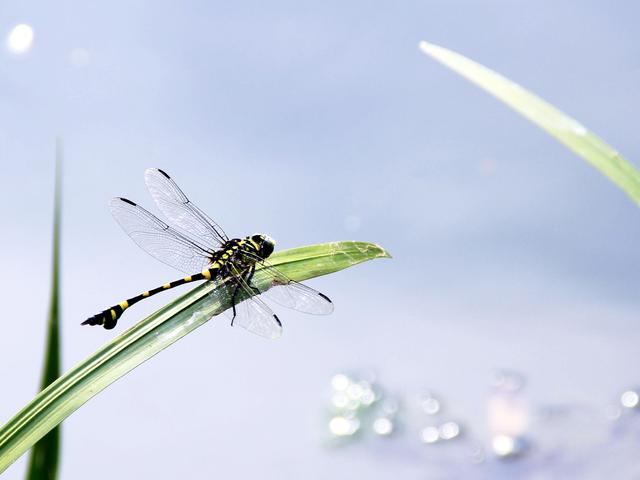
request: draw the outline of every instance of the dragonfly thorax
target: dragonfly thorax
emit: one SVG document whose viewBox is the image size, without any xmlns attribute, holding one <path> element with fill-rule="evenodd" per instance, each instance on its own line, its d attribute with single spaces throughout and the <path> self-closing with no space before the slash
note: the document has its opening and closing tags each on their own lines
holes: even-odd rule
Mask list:
<svg viewBox="0 0 640 480">
<path fill-rule="evenodd" d="M 275 247 L 275 242 L 270 236 L 262 234 L 254 234 L 245 238 L 254 245 L 258 251 L 258 255 L 262 258 L 265 259 L 270 256 L 273 252 Z"/>
</svg>

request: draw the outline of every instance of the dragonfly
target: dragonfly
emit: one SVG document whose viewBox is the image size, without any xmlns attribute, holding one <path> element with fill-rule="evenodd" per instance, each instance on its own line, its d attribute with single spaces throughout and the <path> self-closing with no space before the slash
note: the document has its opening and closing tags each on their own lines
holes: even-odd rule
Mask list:
<svg viewBox="0 0 640 480">
<path fill-rule="evenodd" d="M 275 242 L 270 236 L 263 234 L 250 235 L 243 238 L 229 238 L 220 226 L 188 199 L 172 178 L 160 168 L 148 168 L 145 173 L 145 183 L 155 203 L 169 223 L 163 221 L 139 205 L 125 198 L 119 197 L 113 198 L 109 204 L 112 215 L 128 236 L 143 250 L 160 261 L 188 275 L 120 302 L 85 320 L 81 325 L 100 325 L 109 330 L 114 328 L 125 310 L 144 299 L 184 284 L 199 281 L 224 281 L 229 293 L 232 314 L 231 325 L 239 325 L 254 333 L 267 338 L 278 338 L 282 332 L 282 323 L 278 317 L 261 297 L 265 298 L 283 306 L 306 313 L 322 315 L 331 313 L 334 307 L 329 297 L 308 286 L 292 280 L 266 260 L 275 249 Z M 273 286 L 263 293 L 252 282 L 257 269 Z"/>
</svg>

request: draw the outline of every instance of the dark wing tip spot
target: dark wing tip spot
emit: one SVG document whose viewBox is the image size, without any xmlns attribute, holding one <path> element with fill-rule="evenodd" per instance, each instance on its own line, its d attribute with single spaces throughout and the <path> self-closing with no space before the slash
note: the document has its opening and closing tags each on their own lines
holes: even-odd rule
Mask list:
<svg viewBox="0 0 640 480">
<path fill-rule="evenodd" d="M 273 316 L 276 321 L 280 327 L 282 327 L 282 323 L 281 322 L 275 313 Z"/>
<path fill-rule="evenodd" d="M 167 178 L 170 178 L 170 176 L 165 172 L 161 169 L 157 168 L 158 173 L 159 172 Z"/>
<path fill-rule="evenodd" d="M 121 197 L 116 197 L 118 198 L 122 201 L 129 204 L 133 206 L 138 206 L 135 203 L 125 198 Z"/>
<path fill-rule="evenodd" d="M 322 297 L 324 299 L 330 303 L 332 303 L 331 299 L 325 295 L 319 292 L 318 291 L 318 295 Z"/>
</svg>

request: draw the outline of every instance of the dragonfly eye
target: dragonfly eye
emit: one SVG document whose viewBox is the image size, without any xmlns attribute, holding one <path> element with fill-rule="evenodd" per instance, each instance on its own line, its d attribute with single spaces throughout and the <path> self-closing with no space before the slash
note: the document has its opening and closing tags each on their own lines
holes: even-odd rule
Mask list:
<svg viewBox="0 0 640 480">
<path fill-rule="evenodd" d="M 260 234 L 256 234 L 250 238 L 259 246 L 260 250 L 259 254 L 262 258 L 266 258 L 270 256 L 273 252 L 275 247 L 275 242 L 270 236 Z"/>
</svg>

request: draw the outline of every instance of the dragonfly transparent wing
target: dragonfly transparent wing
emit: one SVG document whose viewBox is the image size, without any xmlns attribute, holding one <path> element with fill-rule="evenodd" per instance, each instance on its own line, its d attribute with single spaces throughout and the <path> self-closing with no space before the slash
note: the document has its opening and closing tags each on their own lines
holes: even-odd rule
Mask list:
<svg viewBox="0 0 640 480">
<path fill-rule="evenodd" d="M 233 308 L 228 309 L 225 313 L 227 317 L 232 318 L 234 326 L 240 326 L 253 333 L 266 338 L 275 339 L 279 338 L 282 334 L 282 326 L 279 319 L 267 304 L 256 296 L 256 292 L 245 282 L 243 273 L 233 268 L 233 280 L 230 287 L 227 291 L 228 299 L 231 302 L 235 286 L 238 285 L 240 289 L 240 298 L 246 299 L 239 302 L 235 305 L 236 315 L 233 319 Z"/>
<path fill-rule="evenodd" d="M 256 273 L 257 276 L 263 276 L 270 279 L 272 287 L 263 293 L 262 296 L 278 304 L 301 312 L 320 315 L 324 315 L 332 313 L 334 309 L 334 305 L 328 297 L 312 288 L 292 280 L 287 277 L 275 267 L 269 264 L 265 261 L 262 261 L 262 266 Z"/>
<path fill-rule="evenodd" d="M 220 226 L 189 200 L 179 187 L 164 171 L 154 168 L 148 168 L 145 173 L 145 182 L 150 193 L 158 207 L 167 219 L 172 224 L 186 236 L 191 237 L 208 246 L 217 248 L 229 239 Z"/>
<path fill-rule="evenodd" d="M 173 229 L 142 207 L 127 199 L 116 197 L 109 202 L 112 215 L 128 236 L 141 248 L 152 256 L 164 263 L 188 274 L 199 272 L 209 264 L 212 251 L 190 239 Z"/>
</svg>

